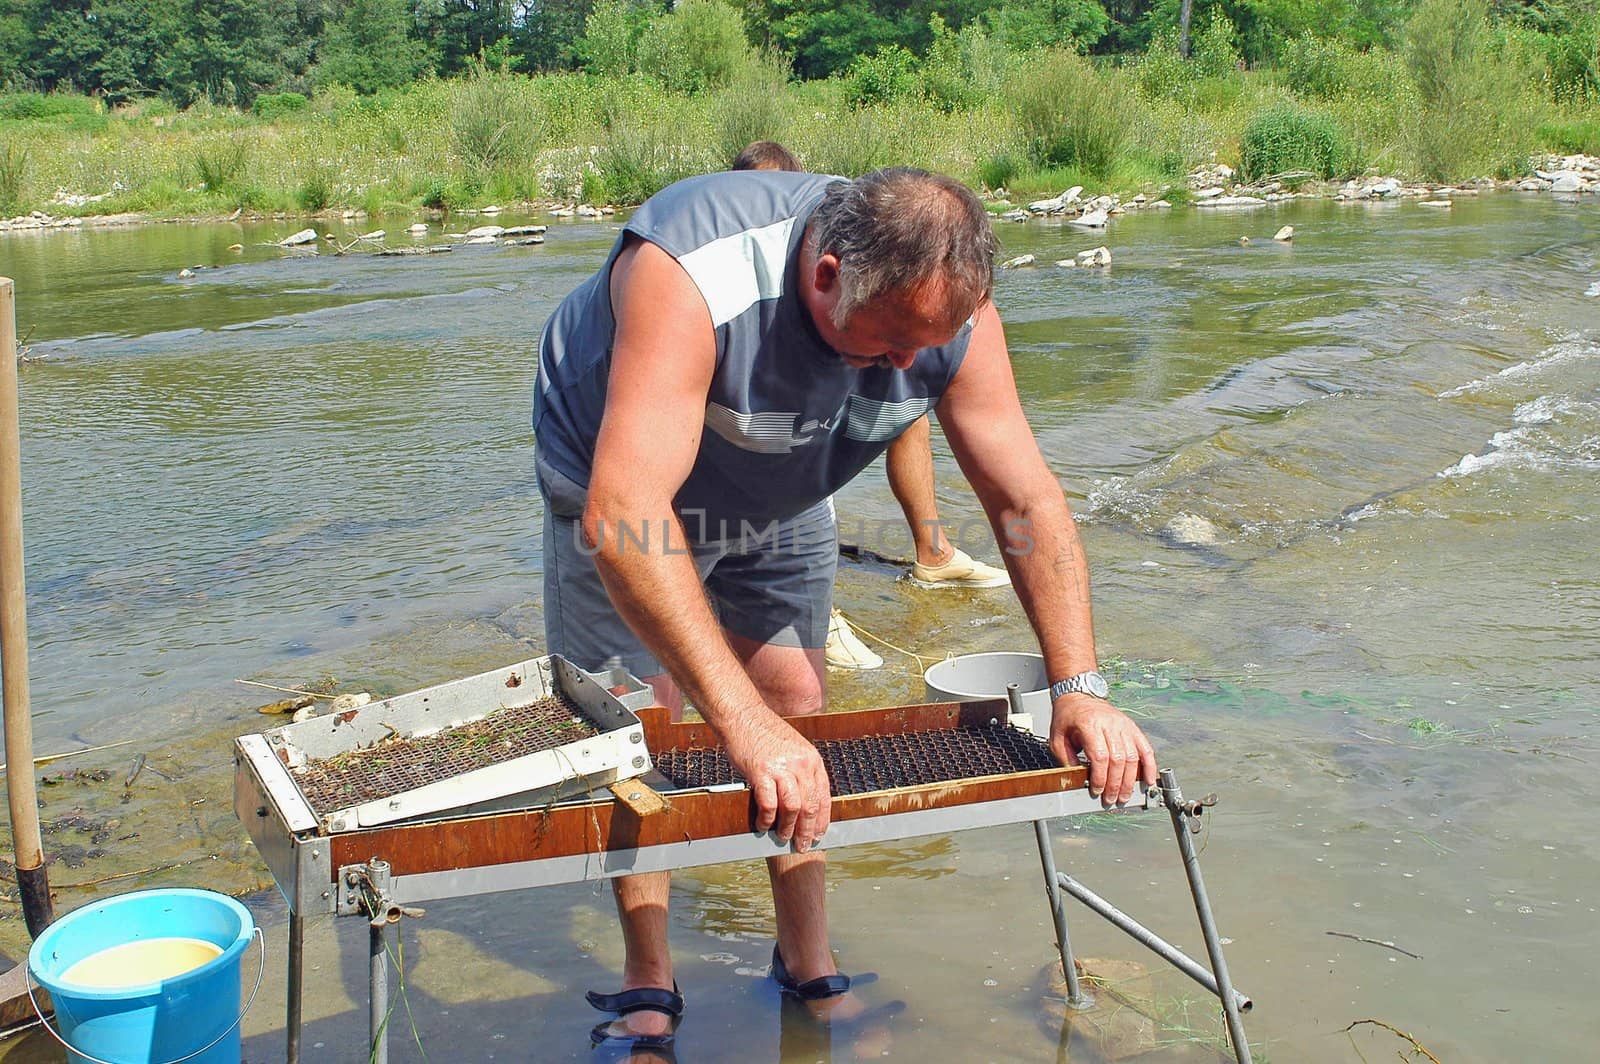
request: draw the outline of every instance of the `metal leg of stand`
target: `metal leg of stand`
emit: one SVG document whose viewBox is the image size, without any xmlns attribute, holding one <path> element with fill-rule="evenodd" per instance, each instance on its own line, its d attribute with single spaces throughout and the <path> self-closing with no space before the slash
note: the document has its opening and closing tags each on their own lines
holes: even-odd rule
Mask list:
<svg viewBox="0 0 1600 1064">
<path fill-rule="evenodd" d="M 299 1064 L 301 1048 L 305 927 L 305 916 L 291 909 L 289 916 L 286 1034 L 287 1038 L 286 1053 L 287 1064 Z"/>
<path fill-rule="evenodd" d="M 1216 979 L 1230 1037 L 1238 1064 L 1252 1064 L 1251 1053 L 1244 1033 L 1240 1011 L 1229 975 L 1201 874 L 1189 824 L 1186 820 L 1187 810 L 1172 770 L 1164 769 L 1160 773 L 1163 802 L 1170 813 L 1212 969 Z"/>
<path fill-rule="evenodd" d="M 1063 898 L 1058 878 L 1046 820 L 1034 821 L 1034 827 L 1049 898 L 1068 995 L 1065 1003 L 1072 1009 L 1086 1009 L 1093 1006 L 1094 999 L 1083 992 L 1075 965 L 1069 939 Z"/>
<path fill-rule="evenodd" d="M 386 953 L 387 922 L 375 918 L 369 926 L 369 1015 L 370 1049 L 369 1064 L 387 1064 L 387 1024 L 389 1011 L 388 992 L 388 965 Z"/>
</svg>

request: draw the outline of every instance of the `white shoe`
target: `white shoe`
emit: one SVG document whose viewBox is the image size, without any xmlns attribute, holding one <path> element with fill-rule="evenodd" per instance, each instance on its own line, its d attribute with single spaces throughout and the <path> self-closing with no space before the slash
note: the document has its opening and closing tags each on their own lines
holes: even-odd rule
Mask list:
<svg viewBox="0 0 1600 1064">
<path fill-rule="evenodd" d="M 914 565 L 910 578 L 912 583 L 924 588 L 991 588 L 1011 585 L 1011 579 L 1008 571 L 975 560 L 958 548 L 954 548 L 951 558 L 940 566 Z"/>
<path fill-rule="evenodd" d="M 861 669 L 874 669 L 883 665 L 882 659 L 864 644 L 856 635 L 840 611 L 836 609 L 831 612 L 825 648 L 825 660 L 828 665 L 842 668 Z"/>
</svg>

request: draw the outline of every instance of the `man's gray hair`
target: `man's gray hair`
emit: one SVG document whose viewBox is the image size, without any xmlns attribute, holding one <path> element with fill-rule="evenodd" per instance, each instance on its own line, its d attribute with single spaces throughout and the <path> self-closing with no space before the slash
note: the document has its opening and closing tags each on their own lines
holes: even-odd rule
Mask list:
<svg viewBox="0 0 1600 1064">
<path fill-rule="evenodd" d="M 931 282 L 944 286 L 952 326 L 964 320 L 991 293 L 997 240 L 986 211 L 971 190 L 952 178 L 913 168 L 893 167 L 871 172 L 853 181 L 832 183 L 809 219 L 810 237 L 817 255 L 834 254 L 839 260 L 840 298 L 829 316 L 842 329 L 853 311 L 885 294 L 908 294 Z"/>
</svg>

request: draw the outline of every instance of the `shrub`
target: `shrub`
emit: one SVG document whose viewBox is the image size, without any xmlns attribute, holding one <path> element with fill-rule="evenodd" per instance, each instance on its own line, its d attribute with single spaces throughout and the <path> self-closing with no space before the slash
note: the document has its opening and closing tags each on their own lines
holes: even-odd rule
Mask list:
<svg viewBox="0 0 1600 1064">
<path fill-rule="evenodd" d="M 309 212 L 316 212 L 324 210 L 332 204 L 334 196 L 334 175 L 329 168 L 322 166 L 314 166 L 306 173 L 297 189 L 295 198 L 300 207 Z"/>
<path fill-rule="evenodd" d="M 620 120 L 613 124 L 596 160 L 598 177 L 595 186 L 585 183 L 585 191 L 589 198 L 619 204 L 638 204 L 673 182 L 710 168 L 706 159 L 693 157 L 679 146 L 666 141 L 659 126 L 653 123 L 643 124 Z M 594 196 L 590 190 L 603 191 L 603 196 Z"/>
<path fill-rule="evenodd" d="M 193 168 L 198 179 L 208 191 L 217 192 L 225 191 L 236 182 L 246 168 L 248 157 L 247 142 L 241 137 L 230 135 L 202 138 L 195 145 L 191 157 Z"/>
<path fill-rule="evenodd" d="M 991 190 L 1001 189 L 1009 185 L 1021 169 L 1020 163 L 1015 156 L 1008 152 L 1000 152 L 983 156 L 977 164 L 977 177 L 984 187 Z"/>
<path fill-rule="evenodd" d="M 263 93 L 256 97 L 251 106 L 252 113 L 263 120 L 272 121 L 284 116 L 306 110 L 308 103 L 307 97 L 298 92 Z"/>
<path fill-rule="evenodd" d="M 1248 180 L 1256 180 L 1278 174 L 1296 171 L 1310 171 L 1324 178 L 1330 178 L 1341 172 L 1345 162 L 1346 150 L 1337 127 L 1329 117 L 1279 105 L 1259 113 L 1248 124 L 1241 140 L 1241 171 Z"/>
<path fill-rule="evenodd" d="M 808 164 L 814 172 L 853 177 L 908 159 L 904 145 L 895 143 L 894 125 L 882 109 L 870 106 L 855 112 L 847 119 L 830 122 L 806 155 Z"/>
<path fill-rule="evenodd" d="M 881 104 L 916 95 L 922 89 L 917 59 L 909 50 L 897 44 L 879 45 L 873 53 L 857 58 L 848 75 L 850 83 L 849 95 L 852 106 L 859 107 Z"/>
<path fill-rule="evenodd" d="M 1136 107 L 1119 73 L 1098 74 L 1082 56 L 1060 51 L 1039 53 L 1032 65 L 1023 69 L 1012 79 L 1007 95 L 1019 121 L 1030 157 L 1038 166 L 1072 166 L 1102 179 L 1108 174 L 1136 117 Z"/>
<path fill-rule="evenodd" d="M 1280 59 L 1280 65 L 1292 89 L 1301 95 L 1324 99 L 1334 98 L 1344 93 L 1349 87 L 1349 58 L 1352 53 L 1348 46 L 1335 39 L 1318 38 L 1307 32 L 1285 44 Z"/>
<path fill-rule="evenodd" d="M 29 119 L 71 119 L 76 117 L 91 118 L 102 115 L 98 102 L 88 97 L 53 93 L 21 92 L 0 95 L 0 119 L 24 120 Z"/>
<path fill-rule="evenodd" d="M 535 101 L 530 93 L 523 91 L 527 85 L 526 79 L 512 74 L 490 72 L 480 67 L 456 85 L 449 120 L 452 145 L 457 155 L 470 170 L 490 171 L 510 162 L 528 158 L 538 138 L 539 122 Z"/>
<path fill-rule="evenodd" d="M 713 107 L 714 132 L 719 158 L 730 161 L 747 145 L 754 141 L 766 139 L 782 141 L 786 133 L 789 111 L 786 101 L 789 77 L 789 62 L 778 52 L 768 52 L 742 67 L 727 88 L 718 98 Z"/>
<path fill-rule="evenodd" d="M 920 65 L 923 94 L 946 112 L 971 108 L 999 95 L 1003 91 L 1007 78 L 1022 59 L 1021 53 L 1011 50 L 1000 40 L 984 30 L 979 22 L 970 23 L 956 33 L 949 30 L 936 14 L 930 21 L 933 38 Z"/>
<path fill-rule="evenodd" d="M 0 142 L 0 212 L 8 215 L 18 210 L 24 203 L 25 188 L 30 161 L 28 148 L 9 142 Z"/>
<path fill-rule="evenodd" d="M 723 0 L 683 0 L 667 14 L 655 20 L 638 44 L 638 67 L 675 91 L 695 93 L 722 88 L 731 82 L 738 70 L 753 60 L 753 52 L 747 41 L 744 18 L 740 11 Z"/>
<path fill-rule="evenodd" d="M 1236 34 L 1234 24 L 1220 5 L 1211 9 L 1210 17 L 1193 37 L 1190 61 L 1196 77 L 1207 78 L 1225 77 L 1236 73 L 1241 58 L 1236 45 Z"/>
<path fill-rule="evenodd" d="M 1568 154 L 1577 153 L 1600 155 L 1600 119 L 1576 119 L 1572 120 L 1547 122 L 1539 126 L 1536 136 L 1540 146 L 1555 151 Z"/>
<path fill-rule="evenodd" d="M 593 74 L 603 78 L 615 77 L 635 72 L 638 68 L 641 41 L 653 20 L 645 6 L 622 0 L 597 0 L 584 21 L 584 36 L 577 41 L 577 51 L 583 67 Z"/>
</svg>

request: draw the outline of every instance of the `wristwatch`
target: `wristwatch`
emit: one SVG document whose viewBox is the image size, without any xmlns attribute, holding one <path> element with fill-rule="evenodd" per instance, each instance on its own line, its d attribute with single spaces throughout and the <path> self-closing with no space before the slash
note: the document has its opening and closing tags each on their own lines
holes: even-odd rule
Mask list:
<svg viewBox="0 0 1600 1064">
<path fill-rule="evenodd" d="M 1099 672 L 1091 670 L 1058 680 L 1051 684 L 1049 691 L 1052 701 L 1067 693 L 1083 693 L 1099 699 L 1109 699 L 1109 684 Z"/>
</svg>

